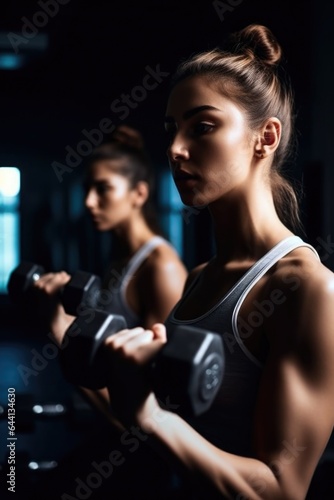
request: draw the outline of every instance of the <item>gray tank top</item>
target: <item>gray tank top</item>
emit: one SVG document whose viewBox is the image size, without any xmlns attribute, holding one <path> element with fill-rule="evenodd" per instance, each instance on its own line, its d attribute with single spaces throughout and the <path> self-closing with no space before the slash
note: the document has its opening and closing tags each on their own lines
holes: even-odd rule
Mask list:
<svg viewBox="0 0 334 500">
<path fill-rule="evenodd" d="M 140 266 L 156 247 L 162 244 L 170 244 L 163 237 L 155 236 L 146 243 L 135 253 L 127 264 L 120 273 L 116 272 L 111 267 L 107 273 L 106 273 L 104 289 L 105 289 L 101 297 L 101 301 L 104 310 L 112 314 L 123 315 L 127 323 L 128 328 L 132 328 L 138 326 L 142 326 L 142 320 L 131 308 L 127 302 L 126 297 L 126 290 L 129 283 Z"/>
<path fill-rule="evenodd" d="M 303 246 L 309 247 L 319 257 L 315 249 L 297 236 L 292 236 L 281 241 L 251 267 L 223 297 L 219 302 L 208 311 L 200 316 L 189 320 L 182 320 L 176 319 L 179 302 L 171 312 L 165 323 L 168 330 L 172 330 L 174 325 L 190 325 L 218 333 L 222 336 L 225 354 L 225 375 L 220 389 L 212 406 L 205 414 L 189 420 L 189 423 L 211 442 L 225 451 L 244 456 L 253 456 L 252 447 L 252 420 L 254 412 L 256 398 L 263 366 L 244 345 L 241 337 L 251 334 L 252 325 L 255 326 L 255 315 L 251 323 L 250 318 L 237 329 L 237 319 L 240 308 L 248 293 L 263 275 L 279 260 L 293 250 Z M 200 278 L 199 274 L 186 292 L 184 298 L 188 296 Z"/>
</svg>

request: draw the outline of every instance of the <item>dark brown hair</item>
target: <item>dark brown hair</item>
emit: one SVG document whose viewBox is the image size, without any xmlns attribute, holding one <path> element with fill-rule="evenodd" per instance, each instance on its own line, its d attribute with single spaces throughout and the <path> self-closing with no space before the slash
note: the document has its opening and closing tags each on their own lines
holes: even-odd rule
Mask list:
<svg viewBox="0 0 334 500">
<path fill-rule="evenodd" d="M 295 150 L 295 137 L 293 132 L 294 112 L 294 100 L 289 79 L 281 64 L 282 52 L 280 45 L 270 30 L 266 26 L 252 24 L 230 36 L 222 49 L 218 48 L 197 54 L 180 64 L 176 71 L 172 80 L 172 87 L 188 76 L 204 75 L 225 95 L 242 107 L 246 114 L 251 129 L 256 130 L 269 118 L 275 116 L 281 121 L 282 127 L 280 143 L 274 155 L 270 173 L 270 181 L 276 210 L 281 220 L 287 225 L 296 230 L 301 227 L 298 201 L 295 189 L 292 185 L 282 174 L 282 168 Z"/>
<path fill-rule="evenodd" d="M 100 161 L 109 160 L 119 160 L 117 166 L 113 167 L 113 171 L 128 179 L 130 189 L 134 188 L 139 182 L 143 181 L 147 183 L 149 191 L 148 198 L 142 207 L 142 213 L 146 222 L 153 232 L 159 234 L 163 234 L 158 221 L 152 198 L 155 186 L 155 178 L 152 163 L 149 155 L 144 146 L 144 141 L 142 136 L 139 131 L 126 125 L 121 125 L 115 129 L 113 134 L 108 142 L 103 143 L 95 148 L 86 163 L 87 176 L 89 179 L 89 171 L 93 164 Z"/>
</svg>

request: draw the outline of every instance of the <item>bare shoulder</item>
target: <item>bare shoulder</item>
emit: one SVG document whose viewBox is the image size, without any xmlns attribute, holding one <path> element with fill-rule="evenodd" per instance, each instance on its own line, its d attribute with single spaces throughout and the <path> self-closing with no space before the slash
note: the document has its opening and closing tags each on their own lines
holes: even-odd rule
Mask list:
<svg viewBox="0 0 334 500">
<path fill-rule="evenodd" d="M 139 270 L 137 278 L 138 295 L 141 301 L 141 307 L 146 324 L 150 327 L 153 323 L 163 321 L 181 297 L 188 274 L 187 270 L 181 259 L 175 249 L 171 245 L 163 244 L 155 248 L 147 258 Z"/>
<path fill-rule="evenodd" d="M 153 301 L 153 295 L 161 297 L 166 301 L 170 296 L 172 301 L 181 297 L 182 293 L 188 274 L 186 267 L 175 249 L 169 244 L 162 244 L 154 249 L 142 265 L 139 280 L 140 286 L 144 286 L 148 297 Z"/>
<path fill-rule="evenodd" d="M 334 273 L 321 262 L 313 251 L 306 247 L 301 247 L 291 252 L 277 263 L 270 278 L 270 288 L 280 286 L 284 292 L 296 292 L 294 295 L 299 298 L 304 297 L 306 299 L 319 294 L 323 300 L 327 295 L 330 300 L 334 293 Z"/>
<path fill-rule="evenodd" d="M 153 273 L 177 271 L 182 275 L 186 277 L 189 274 L 182 260 L 174 247 L 170 244 L 161 244 L 153 250 L 147 258 L 143 267 L 148 274 Z"/>
<path fill-rule="evenodd" d="M 327 346 L 334 353 L 334 273 L 322 263 L 312 251 L 306 247 L 302 247 L 295 250 L 279 261 L 270 275 L 267 282 L 265 297 L 272 299 L 275 305 L 275 297 L 277 306 L 274 313 L 268 322 L 270 329 L 275 335 L 280 331 L 279 342 L 288 341 L 291 346 L 300 346 L 300 342 L 307 342 L 310 349 L 318 349 L 322 346 Z M 293 338 L 298 342 L 293 345 Z"/>
</svg>

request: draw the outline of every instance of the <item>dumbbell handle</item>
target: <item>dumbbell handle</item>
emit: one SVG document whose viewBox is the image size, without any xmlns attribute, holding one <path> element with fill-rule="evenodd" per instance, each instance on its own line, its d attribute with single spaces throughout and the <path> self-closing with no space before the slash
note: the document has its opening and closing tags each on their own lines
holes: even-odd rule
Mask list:
<svg viewBox="0 0 334 500">
<path fill-rule="evenodd" d="M 33 281 L 36 282 L 39 280 L 44 273 L 40 273 L 37 272 L 33 273 L 32 278 Z"/>
</svg>

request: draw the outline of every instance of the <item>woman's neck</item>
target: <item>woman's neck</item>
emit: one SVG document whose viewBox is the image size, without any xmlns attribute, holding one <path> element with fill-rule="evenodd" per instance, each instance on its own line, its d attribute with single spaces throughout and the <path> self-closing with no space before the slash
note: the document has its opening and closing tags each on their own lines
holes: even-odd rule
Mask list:
<svg viewBox="0 0 334 500">
<path fill-rule="evenodd" d="M 281 240 L 293 234 L 283 223 L 278 217 L 271 192 L 267 192 L 266 197 L 262 193 L 260 198 L 254 191 L 242 197 L 242 202 L 240 202 L 240 194 L 231 195 L 215 202 L 208 207 L 213 221 L 216 245 L 216 260 L 222 264 L 226 264 L 233 261 L 256 261 Z"/>
<path fill-rule="evenodd" d="M 118 226 L 113 231 L 115 235 L 122 254 L 125 258 L 131 256 L 137 252 L 141 246 L 151 239 L 155 234 L 149 227 L 143 217 L 133 217 Z"/>
</svg>

